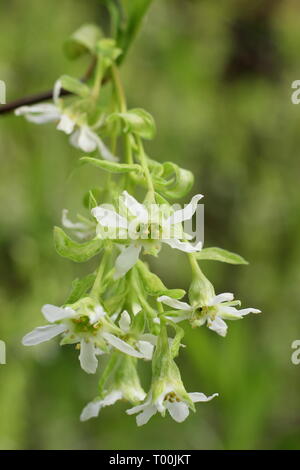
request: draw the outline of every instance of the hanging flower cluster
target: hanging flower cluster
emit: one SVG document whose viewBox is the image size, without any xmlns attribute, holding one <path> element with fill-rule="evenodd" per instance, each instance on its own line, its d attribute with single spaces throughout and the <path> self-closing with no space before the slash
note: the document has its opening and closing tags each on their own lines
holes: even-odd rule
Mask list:
<svg viewBox="0 0 300 470">
<path fill-rule="evenodd" d="M 184 331 L 181 325 L 189 324 L 193 327 L 207 326 L 210 330 L 224 337 L 228 330 L 224 320 L 238 320 L 250 313 L 259 313 L 255 308 L 238 309 L 240 302 L 235 300 L 232 293 L 216 294 L 213 286 L 200 269 L 201 260 L 215 260 L 237 264 L 246 264 L 242 257 L 219 248 L 203 248 L 202 243 L 190 234 L 186 227 L 196 215 L 198 204 L 203 196 L 197 193 L 184 208 L 174 208 L 173 202 L 187 196 L 193 184 L 193 174 L 171 162 L 157 162 L 145 153 L 143 141 L 154 138 L 155 124 L 151 115 L 141 108 L 128 109 L 119 75 L 118 60 L 122 52 L 115 40 L 95 35 L 95 26 L 86 26 L 73 36 L 71 45 L 91 53 L 95 62 L 94 74 L 87 84 L 64 74 L 54 85 L 53 103 L 22 107 L 16 110 L 17 115 L 37 124 L 55 122 L 57 129 L 70 136 L 70 144 L 86 153 L 80 160 L 110 174 L 105 186 L 90 191 L 85 199 L 87 214 L 78 216 L 76 223 L 69 219 L 67 209 L 63 211 L 62 228 L 54 227 L 55 248 L 59 254 L 75 262 L 85 262 L 95 256 L 100 258 L 98 270 L 73 283 L 71 293 L 62 306 L 43 305 L 42 312 L 47 324 L 39 327 L 24 336 L 23 344 L 29 347 L 59 336 L 61 345 L 74 345 L 78 351 L 80 365 L 85 372 L 91 374 L 102 371 L 96 398 L 85 406 L 80 417 L 82 421 L 98 416 L 101 409 L 120 400 L 129 401 L 128 415 L 136 414 L 137 425 L 143 425 L 157 412 L 164 416 L 168 412 L 175 421 L 181 422 L 187 418 L 190 410 L 195 412 L 195 403 L 212 400 L 218 393 L 208 396 L 201 392 L 187 393 L 175 360 L 181 347 Z M 191 282 L 187 301 L 180 300 L 187 294 L 183 289 L 168 289 L 157 275 L 152 273 L 143 255 L 158 256 L 164 245 L 185 253 L 191 268 Z M 142 389 L 137 366 L 144 361 L 152 363 L 152 383 L 147 393 Z M 61 88 L 72 93 L 71 97 L 61 98 Z M 103 82 L 109 83 L 110 91 L 102 95 Z M 117 177 L 113 182 L 111 174 Z"/>
</svg>

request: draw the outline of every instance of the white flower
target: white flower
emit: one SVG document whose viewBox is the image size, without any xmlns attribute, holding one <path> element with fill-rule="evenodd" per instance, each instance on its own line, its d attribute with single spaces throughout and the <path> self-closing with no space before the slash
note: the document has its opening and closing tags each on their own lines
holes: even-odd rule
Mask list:
<svg viewBox="0 0 300 470">
<path fill-rule="evenodd" d="M 89 373 L 95 373 L 98 365 L 97 355 L 102 354 L 107 351 L 108 347 L 113 347 L 128 355 L 143 359 L 147 359 L 151 358 L 153 345 L 148 341 L 144 341 L 142 336 L 136 343 L 138 350 L 114 334 L 124 334 L 125 330 L 117 327 L 111 321 L 103 309 L 101 305 L 90 307 L 84 304 L 75 310 L 69 307 L 63 308 L 48 304 L 43 306 L 42 311 L 43 315 L 50 324 L 38 327 L 23 337 L 22 344 L 28 346 L 36 345 L 49 340 L 63 333 L 61 344 L 80 344 L 80 350 L 79 359 L 82 369 Z M 125 314 L 122 314 L 123 322 Z"/>
<path fill-rule="evenodd" d="M 139 413 L 136 419 L 137 425 L 140 426 L 146 424 L 152 416 L 158 412 L 164 416 L 166 411 L 168 411 L 172 418 L 177 422 L 183 422 L 188 417 L 190 409 L 192 409 L 191 403 L 202 402 L 206 402 L 211 400 L 219 394 L 215 393 L 209 397 L 202 393 L 195 392 L 187 394 L 187 397 L 180 396 L 172 385 L 166 385 L 162 393 L 153 401 L 151 392 L 146 401 L 142 404 L 127 410 L 126 411 L 128 415 Z"/>
<path fill-rule="evenodd" d="M 127 400 L 126 394 L 120 390 L 114 390 L 109 393 L 102 399 L 98 398 L 88 403 L 84 408 L 80 416 L 80 421 L 85 421 L 98 416 L 100 411 L 103 407 L 113 405 L 116 401 L 121 400 Z M 136 402 L 144 400 L 146 394 L 141 390 L 133 390 L 133 395 Z"/>
<path fill-rule="evenodd" d="M 83 121 L 81 116 L 73 113 L 69 109 L 63 110 L 59 99 L 61 87 L 59 79 L 55 84 L 53 94 L 53 98 L 54 104 L 42 103 L 31 106 L 23 106 L 16 109 L 14 113 L 18 116 L 24 115 L 27 120 L 38 124 L 42 124 L 50 122 L 58 122 L 57 129 L 70 136 L 70 142 L 74 147 L 79 148 L 85 152 L 89 153 L 98 150 L 103 159 L 114 161 L 118 161 L 117 157 L 113 155 L 105 145 L 99 136 Z"/>
<path fill-rule="evenodd" d="M 92 215 L 98 220 L 98 237 L 118 238 L 126 240 L 125 245 L 120 245 L 121 253 L 116 260 L 115 269 L 115 279 L 122 277 L 135 265 L 143 248 L 146 253 L 155 254 L 159 252 L 162 243 L 168 244 L 171 247 L 188 253 L 200 251 L 202 247 L 202 242 L 198 242 L 195 246 L 185 240 L 191 237 L 183 232 L 182 225 L 183 221 L 191 219 L 197 208 L 198 201 L 203 197 L 201 194 L 195 195 L 187 206 L 183 209 L 175 211 L 172 215 L 168 214 L 157 205 L 153 205 L 148 208 L 144 205 L 139 203 L 135 198 L 124 191 L 120 198 L 121 211 L 124 215 L 101 205 L 92 209 Z M 108 230 L 107 235 L 105 235 L 104 229 Z"/>
<path fill-rule="evenodd" d="M 89 403 L 85 407 L 82 412 L 80 418 L 81 421 L 85 421 L 93 417 L 97 417 L 101 409 L 106 406 L 114 404 L 118 400 L 125 400 L 135 404 L 140 402 L 145 399 L 146 394 L 145 393 L 141 386 L 136 367 L 136 360 L 128 356 L 120 355 L 118 356 L 114 371 L 113 377 L 111 377 L 112 383 L 109 390 Z"/>
<path fill-rule="evenodd" d="M 192 306 L 185 302 L 173 299 L 167 296 L 160 296 L 157 300 L 171 307 L 182 311 L 183 313 L 179 320 L 189 318 L 193 326 L 201 326 L 206 323 L 209 329 L 214 331 L 221 336 L 226 336 L 228 327 L 224 320 L 236 320 L 241 319 L 246 315 L 250 313 L 261 313 L 261 311 L 257 309 L 251 308 L 242 309 L 238 310 L 234 305 L 240 305 L 240 301 L 234 301 L 234 295 L 231 293 L 225 293 L 213 296 L 206 302 L 206 305 L 200 305 Z"/>
</svg>

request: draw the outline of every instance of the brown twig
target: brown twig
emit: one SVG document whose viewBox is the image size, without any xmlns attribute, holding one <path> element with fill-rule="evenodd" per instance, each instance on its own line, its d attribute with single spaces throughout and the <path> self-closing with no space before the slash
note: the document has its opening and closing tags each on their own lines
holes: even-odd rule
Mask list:
<svg viewBox="0 0 300 470">
<path fill-rule="evenodd" d="M 0 105 L 0 114 L 6 114 L 13 111 L 19 107 L 26 105 L 30 105 L 38 103 L 52 99 L 53 89 L 47 91 L 25 97 L 12 101 L 4 105 Z M 94 70 L 96 63 L 96 58 L 94 58 L 91 63 L 81 81 L 86 82 L 91 76 Z M 73 94 L 66 90 L 62 89 L 59 96 L 65 96 Z"/>
</svg>

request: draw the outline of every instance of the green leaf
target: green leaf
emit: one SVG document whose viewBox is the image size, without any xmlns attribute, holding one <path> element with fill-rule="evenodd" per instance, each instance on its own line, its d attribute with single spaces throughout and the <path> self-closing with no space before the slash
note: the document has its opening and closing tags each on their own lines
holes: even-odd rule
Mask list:
<svg viewBox="0 0 300 470">
<path fill-rule="evenodd" d="M 119 18 L 116 38 L 118 46 L 123 50 L 123 55 L 119 59 L 119 63 L 123 61 L 126 54 L 130 46 L 138 31 L 142 21 L 145 15 L 153 0 L 122 0 L 120 3 L 121 7 L 119 13 Z"/>
<path fill-rule="evenodd" d="M 132 171 L 139 172 L 141 169 L 140 165 L 136 164 L 123 164 L 109 161 L 105 160 L 102 160 L 90 157 L 83 157 L 79 159 L 83 163 L 89 163 L 103 170 L 107 171 L 111 173 L 119 173 L 117 174 L 132 172 Z"/>
<path fill-rule="evenodd" d="M 168 289 L 164 291 L 163 291 L 159 294 L 160 296 L 165 295 L 175 299 L 180 299 L 184 296 L 186 292 L 182 289 Z"/>
<path fill-rule="evenodd" d="M 212 260 L 219 261 L 231 264 L 248 264 L 248 263 L 244 258 L 237 254 L 217 247 L 212 247 L 203 249 L 199 252 L 195 253 L 195 257 L 199 260 Z"/>
<path fill-rule="evenodd" d="M 178 299 L 182 298 L 185 294 L 185 291 L 181 289 L 168 289 L 163 283 L 159 277 L 150 271 L 146 264 L 140 260 L 139 260 L 136 265 L 140 279 L 147 294 L 151 296 L 158 297 L 162 295 L 166 295 Z"/>
<path fill-rule="evenodd" d="M 156 129 L 154 120 L 152 116 L 146 111 L 140 108 L 136 108 L 122 113 L 114 113 L 110 115 L 107 121 L 119 121 L 123 124 L 123 129 L 122 129 L 124 133 L 133 133 L 143 138 L 148 140 L 152 139 L 155 135 Z"/>
<path fill-rule="evenodd" d="M 66 235 L 66 234 L 62 229 L 58 227 L 54 227 L 54 242 L 57 253 L 61 256 L 72 260 L 76 262 L 84 262 L 90 259 L 99 253 L 102 249 L 103 241 L 97 238 L 91 240 L 86 242 L 80 243 L 74 241 Z"/>
<path fill-rule="evenodd" d="M 69 39 L 65 42 L 64 47 L 64 51 L 68 58 L 75 59 L 80 56 L 86 53 L 95 54 L 96 45 L 99 40 L 102 36 L 102 32 L 98 25 L 92 24 L 84 24 L 77 30 L 73 33 Z"/>
<path fill-rule="evenodd" d="M 71 92 L 72 93 L 84 98 L 88 97 L 90 94 L 90 90 L 88 86 L 83 83 L 79 80 L 73 77 L 66 75 L 64 75 L 59 78 L 62 88 Z"/>
<path fill-rule="evenodd" d="M 153 180 L 155 189 L 164 196 L 171 199 L 175 199 L 183 197 L 190 191 L 193 185 L 194 181 L 194 177 L 192 173 L 188 170 L 180 168 L 179 166 L 171 162 L 164 162 L 163 165 L 163 171 L 162 175 L 158 177 L 154 175 Z"/>
<path fill-rule="evenodd" d="M 75 279 L 72 283 L 72 289 L 70 294 L 68 298 L 65 303 L 65 305 L 70 304 L 72 304 L 76 302 L 80 299 L 85 296 L 85 295 L 92 287 L 94 283 L 96 276 L 97 275 L 93 273 L 88 275 L 81 279 Z"/>
</svg>

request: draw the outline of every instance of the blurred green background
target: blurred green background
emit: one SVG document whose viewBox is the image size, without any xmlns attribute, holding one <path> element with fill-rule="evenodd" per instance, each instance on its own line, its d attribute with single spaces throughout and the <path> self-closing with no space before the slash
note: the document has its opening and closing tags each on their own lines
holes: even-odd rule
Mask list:
<svg viewBox="0 0 300 470">
<path fill-rule="evenodd" d="M 60 224 L 61 208 L 79 209 L 84 191 L 101 175 L 87 169 L 73 170 L 80 153 L 68 144 L 66 136 L 56 131 L 53 125 L 36 126 L 12 115 L 1 116 L 0 139 L 0 317 L 0 338 L 7 342 L 7 365 L 0 366 L 0 449 L 300 449 L 300 367 L 291 363 L 291 342 L 300 338 L 299 303 L 300 267 L 300 194 L 299 190 L 300 106 L 290 104 L 291 82 L 300 78 L 300 10 L 298 0 L 268 1 L 156 0 L 121 71 L 130 105 L 144 107 L 154 115 L 158 129 L 157 139 L 147 145 L 148 154 L 161 161 L 172 160 L 196 173 L 193 193 L 205 194 L 205 228 L 206 246 L 219 246 L 240 253 L 251 262 L 249 266 L 233 266 L 210 262 L 203 263 L 204 270 L 219 292 L 233 291 L 245 306 L 260 308 L 264 313 L 231 324 L 226 340 L 205 329 L 188 330 L 179 362 L 188 391 L 219 392 L 220 397 L 209 404 L 198 405 L 197 412 L 180 425 L 156 415 L 145 427 L 137 428 L 133 417 L 125 415 L 126 404 L 120 403 L 102 411 L 99 419 L 79 424 L 80 409 L 96 394 L 97 377 L 90 377 L 78 367 L 78 358 L 71 347 L 59 348 L 56 341 L 32 348 L 23 348 L 20 342 L 25 333 L 43 322 L 40 309 L 44 303 L 61 304 L 64 300 L 74 277 L 89 272 L 91 265 L 75 265 L 55 254 L 52 241 L 52 226 Z M 41 2 L 36 0 L 11 0 L 0 5 L 0 78 L 7 83 L 7 101 L 49 88 L 63 72 L 80 76 L 86 67 L 87 61 L 68 62 L 62 53 L 62 44 L 66 37 L 84 22 L 101 21 L 100 1 L 54 0 Z M 189 270 L 184 258 L 165 248 L 160 258 L 153 265 L 170 287 L 189 287 Z"/>
</svg>

